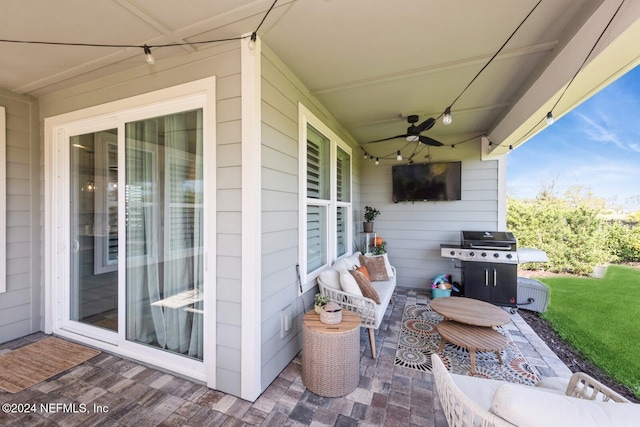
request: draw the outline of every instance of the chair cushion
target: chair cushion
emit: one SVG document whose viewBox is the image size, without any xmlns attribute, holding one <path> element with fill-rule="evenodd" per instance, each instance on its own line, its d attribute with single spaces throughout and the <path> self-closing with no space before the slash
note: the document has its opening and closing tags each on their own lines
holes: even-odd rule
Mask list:
<svg viewBox="0 0 640 427">
<path fill-rule="evenodd" d="M 373 300 L 379 305 L 381 301 L 377 292 L 368 279 L 363 273 L 357 270 L 350 270 L 349 272 L 354 278 L 362 293 L 362 295 Z"/>
<path fill-rule="evenodd" d="M 349 293 L 359 296 L 363 296 L 362 292 L 355 279 L 348 271 L 347 272 L 340 274 L 340 283 L 343 291 Z"/>
<path fill-rule="evenodd" d="M 544 378 L 535 384 L 535 387 L 554 390 L 562 392 L 563 394 L 566 393 L 570 379 L 569 378 L 553 377 Z"/>
<path fill-rule="evenodd" d="M 349 266 L 349 269 L 353 269 L 355 267 L 360 267 L 361 265 L 359 258 L 361 254 L 360 252 L 356 252 L 350 256 L 345 258 Z"/>
<path fill-rule="evenodd" d="M 491 407 L 492 399 L 498 387 L 506 383 L 503 381 L 465 375 L 453 374 L 450 373 L 450 375 L 456 385 L 464 394 L 475 402 L 482 408 L 488 411 Z M 516 387 L 522 387 L 531 388 L 529 386 L 518 384 L 512 384 Z M 546 389 L 540 389 L 541 391 L 548 392 L 553 392 L 552 390 Z"/>
<path fill-rule="evenodd" d="M 340 274 L 337 269 L 331 268 L 321 272 L 319 275 L 319 280 L 326 286 L 333 289 L 338 290 L 342 290 L 340 282 Z"/>
<path fill-rule="evenodd" d="M 379 281 L 371 282 L 379 297 L 381 303 L 376 306 L 375 313 L 376 323 L 375 327 L 378 328 L 381 323 L 390 300 L 391 300 L 396 284 L 395 278 L 385 281 Z"/>
<path fill-rule="evenodd" d="M 342 258 L 337 260 L 336 260 L 331 269 L 333 269 L 337 270 L 340 274 L 341 275 L 354 267 L 353 266 L 346 258 Z"/>
<path fill-rule="evenodd" d="M 384 281 L 389 280 L 389 278 L 384 261 L 384 258 L 381 256 L 369 256 L 371 257 L 360 256 L 360 262 L 368 271 L 372 282 L 373 281 Z"/>
<path fill-rule="evenodd" d="M 391 265 L 388 259 L 388 255 L 389 254 L 385 253 L 381 255 L 380 256 L 384 259 L 385 265 L 385 269 L 386 267 L 387 273 L 389 278 L 394 277 L 395 277 L 395 275 L 394 271 L 391 267 Z"/>
<path fill-rule="evenodd" d="M 491 411 L 507 421 L 521 427 L 532 427 L 536 426 L 555 427 L 578 426 L 582 427 L 625 426 L 636 426 L 640 417 L 640 405 L 631 403 L 599 402 L 545 392 L 540 388 L 527 387 L 522 388 L 512 384 L 504 384 L 497 388 L 491 403 Z"/>
</svg>

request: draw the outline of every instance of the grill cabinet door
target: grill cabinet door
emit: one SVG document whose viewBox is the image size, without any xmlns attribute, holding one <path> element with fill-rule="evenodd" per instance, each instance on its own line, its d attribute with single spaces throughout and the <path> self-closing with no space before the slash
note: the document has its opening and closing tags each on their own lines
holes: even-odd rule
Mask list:
<svg viewBox="0 0 640 427">
<path fill-rule="evenodd" d="M 488 302 L 491 300 L 491 290 L 490 273 L 489 275 L 491 264 L 489 263 L 477 262 L 465 262 L 463 272 L 464 276 L 463 278 L 465 294 L 466 297 L 472 298 Z"/>
<path fill-rule="evenodd" d="M 491 303 L 502 306 L 506 306 L 515 307 L 517 304 L 517 265 L 511 264 L 491 263 L 489 272 L 491 287 Z"/>
<path fill-rule="evenodd" d="M 463 272 L 463 280 L 466 297 L 477 299 L 497 305 L 515 307 L 517 304 L 517 265 L 513 264 L 509 264 L 477 262 L 465 262 Z"/>
</svg>

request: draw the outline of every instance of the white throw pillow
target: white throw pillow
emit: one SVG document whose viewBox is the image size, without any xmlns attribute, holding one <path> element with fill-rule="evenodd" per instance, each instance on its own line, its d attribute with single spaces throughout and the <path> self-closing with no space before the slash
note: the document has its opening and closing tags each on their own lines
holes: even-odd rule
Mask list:
<svg viewBox="0 0 640 427">
<path fill-rule="evenodd" d="M 340 275 L 340 283 L 343 291 L 349 293 L 359 296 L 363 296 L 362 292 L 355 279 L 348 271 Z"/>
<path fill-rule="evenodd" d="M 341 275 L 349 270 L 353 268 L 353 266 L 349 264 L 347 260 L 343 258 L 335 261 L 335 262 L 331 268 L 337 270 L 339 273 Z"/>
<path fill-rule="evenodd" d="M 520 427 L 566 427 L 570 426 L 591 427 L 598 427 L 613 426 L 617 427 L 630 426 L 637 426 L 640 418 L 640 404 L 608 402 L 598 402 L 546 392 L 532 387 L 516 387 L 512 384 L 504 384 L 497 388 L 491 403 L 491 411 L 507 421 Z"/>
<path fill-rule="evenodd" d="M 350 266 L 349 269 L 354 269 L 354 267 L 360 267 L 361 265 L 359 260 L 360 252 L 357 252 L 352 255 L 346 258 L 345 258 L 347 262 Z"/>
<path fill-rule="evenodd" d="M 342 290 L 340 282 L 340 273 L 336 269 L 332 268 L 322 271 L 319 275 L 319 280 L 321 280 L 323 284 L 330 288 L 337 290 Z"/>
</svg>

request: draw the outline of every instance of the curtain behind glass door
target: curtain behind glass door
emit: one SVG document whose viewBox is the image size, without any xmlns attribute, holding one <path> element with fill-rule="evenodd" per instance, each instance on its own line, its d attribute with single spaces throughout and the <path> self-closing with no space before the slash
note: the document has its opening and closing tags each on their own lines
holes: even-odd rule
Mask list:
<svg viewBox="0 0 640 427">
<path fill-rule="evenodd" d="M 202 198 L 203 194 L 202 175 L 202 110 L 196 110 L 126 124 L 126 184 L 125 197 L 126 201 L 127 339 L 171 352 L 199 359 L 203 358 L 203 264 L 202 255 L 203 237 Z"/>
</svg>

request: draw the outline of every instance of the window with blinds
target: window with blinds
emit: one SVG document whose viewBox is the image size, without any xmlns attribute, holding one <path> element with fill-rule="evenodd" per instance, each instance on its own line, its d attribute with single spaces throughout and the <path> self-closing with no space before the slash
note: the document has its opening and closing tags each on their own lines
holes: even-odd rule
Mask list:
<svg viewBox="0 0 640 427">
<path fill-rule="evenodd" d="M 320 199 L 328 200 L 330 198 L 329 189 L 330 191 L 329 182 L 329 146 L 330 140 L 319 132 L 312 126 L 308 124 L 307 129 L 307 198 Z"/>
<path fill-rule="evenodd" d="M 330 199 L 329 168 L 330 140 L 309 124 L 307 130 L 307 183 L 306 198 L 326 202 Z M 307 274 L 325 265 L 327 261 L 327 221 L 326 206 L 322 204 L 314 204 L 314 201 L 309 201 L 307 209 Z"/>
<path fill-rule="evenodd" d="M 307 274 L 303 278 L 303 288 L 310 289 L 313 280 L 321 270 L 340 257 L 350 253 L 352 237 L 351 202 L 351 156 L 350 147 L 342 141 L 300 104 L 300 119 L 302 144 L 300 154 L 300 176 L 305 177 L 300 189 L 301 193 L 301 221 L 304 225 L 300 229 L 300 270 Z"/>
<path fill-rule="evenodd" d="M 350 202 L 351 194 L 351 156 L 345 151 L 339 147 L 337 148 L 336 169 L 337 200 L 341 202 Z"/>
</svg>

